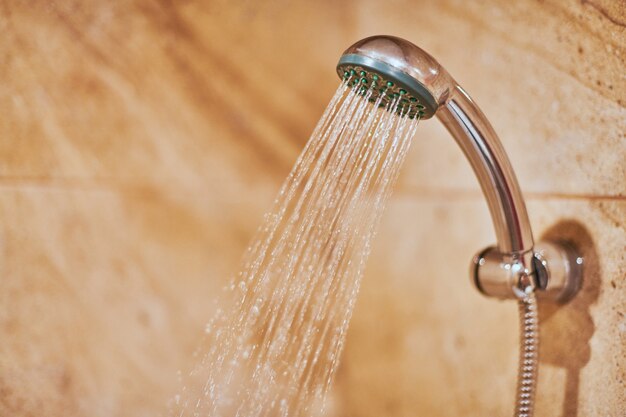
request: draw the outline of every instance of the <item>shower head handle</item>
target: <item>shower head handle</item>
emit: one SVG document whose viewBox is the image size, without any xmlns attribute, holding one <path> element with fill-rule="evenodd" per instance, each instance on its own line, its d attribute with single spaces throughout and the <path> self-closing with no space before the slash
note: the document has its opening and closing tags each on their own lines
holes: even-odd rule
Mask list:
<svg viewBox="0 0 626 417">
<path fill-rule="evenodd" d="M 546 279 L 549 265 L 560 265 L 571 257 L 564 252 L 550 251 L 538 262 L 531 227 L 522 193 L 508 157 L 495 131 L 483 113 L 469 96 L 438 62 L 424 50 L 403 39 L 391 36 L 373 36 L 361 40 L 349 47 L 342 55 L 337 66 L 338 75 L 345 78 L 358 74 L 363 77 L 360 81 L 367 85 L 376 83 L 384 88 L 371 88 L 374 96 L 381 95 L 383 100 L 403 99 L 411 106 L 417 106 L 417 114 L 424 120 L 436 115 L 451 134 L 465 155 L 477 177 L 491 214 L 497 241 L 497 248 L 490 248 L 490 257 L 477 257 L 472 267 L 472 278 L 478 289 L 485 294 L 502 298 L 520 297 L 520 291 L 529 286 L 545 290 L 548 286 Z M 568 288 L 577 287 L 563 282 L 569 282 L 571 268 L 558 267 L 554 269 L 566 273 L 566 278 L 552 280 L 553 285 L 564 285 Z M 559 294 L 562 301 L 566 292 L 570 297 L 572 292 L 551 287 L 550 295 Z M 557 254 L 556 260 L 544 258 Z"/>
</svg>

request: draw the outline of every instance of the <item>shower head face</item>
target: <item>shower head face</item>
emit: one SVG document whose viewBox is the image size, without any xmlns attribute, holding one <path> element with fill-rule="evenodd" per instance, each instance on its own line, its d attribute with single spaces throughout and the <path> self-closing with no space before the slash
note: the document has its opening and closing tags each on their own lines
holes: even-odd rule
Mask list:
<svg viewBox="0 0 626 417">
<path fill-rule="evenodd" d="M 381 106 L 386 106 L 394 100 L 399 100 L 397 112 L 402 115 L 413 117 L 418 116 L 423 119 L 427 119 L 433 116 L 440 105 L 444 103 L 455 83 L 445 70 L 427 53 L 413 44 L 403 39 L 390 36 L 374 36 L 359 41 L 347 49 L 342 55 L 337 66 L 337 73 L 341 78 L 350 79 L 351 83 L 371 87 L 373 101 L 382 96 Z"/>
</svg>

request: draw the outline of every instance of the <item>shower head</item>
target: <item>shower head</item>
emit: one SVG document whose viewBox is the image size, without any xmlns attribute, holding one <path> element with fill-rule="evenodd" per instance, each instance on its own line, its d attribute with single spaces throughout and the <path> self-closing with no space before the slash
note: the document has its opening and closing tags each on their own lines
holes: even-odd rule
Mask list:
<svg viewBox="0 0 626 417">
<path fill-rule="evenodd" d="M 355 43 L 343 53 L 337 66 L 339 76 L 348 80 L 349 84 L 366 86 L 371 92 L 370 100 L 380 97 L 385 108 L 390 101 L 399 100 L 400 106 L 404 103 L 412 107 L 409 116 L 416 115 L 425 120 L 435 115 L 442 121 L 465 153 L 477 176 L 490 207 L 498 239 L 498 248 L 502 253 L 519 254 L 529 252 L 533 246 L 533 239 L 523 198 L 508 158 L 495 132 L 484 115 L 442 66 L 430 55 L 410 42 L 400 38 L 380 35 L 366 38 Z M 396 109 L 401 116 L 407 113 Z"/>
<path fill-rule="evenodd" d="M 385 106 L 396 97 L 400 101 L 399 113 L 408 111 L 408 116 L 418 116 L 422 119 L 432 118 L 440 105 L 444 103 L 456 83 L 434 58 L 417 46 L 403 39 L 391 36 L 372 36 L 357 42 L 348 48 L 342 55 L 337 65 L 337 74 L 344 79 L 350 79 L 351 83 L 372 86 L 372 102 L 382 94 L 381 106 Z"/>
<path fill-rule="evenodd" d="M 550 299 L 564 301 L 575 293 L 578 285 L 574 254 L 567 249 L 546 242 L 535 246 L 524 200 L 508 157 L 496 133 L 483 113 L 469 96 L 435 59 L 417 46 L 403 39 L 391 36 L 372 36 L 356 42 L 343 53 L 337 65 L 337 74 L 353 86 L 361 85 L 358 92 L 370 91 L 369 101 L 376 102 L 380 97 L 380 106 L 404 116 L 428 119 L 436 115 L 455 139 L 470 163 L 477 177 L 489 207 L 497 238 L 497 247 L 490 247 L 477 255 L 472 266 L 472 278 L 478 289 L 485 294 L 503 298 L 518 297 L 529 284 L 540 289 L 539 295 Z"/>
<path fill-rule="evenodd" d="M 397 112 L 402 117 L 428 119 L 436 115 L 452 135 L 472 166 L 488 203 L 497 238 L 497 245 L 487 248 L 474 257 L 470 272 L 474 285 L 483 294 L 500 298 L 519 298 L 522 315 L 522 345 L 515 416 L 532 416 L 536 381 L 538 336 L 536 296 L 553 301 L 566 301 L 576 293 L 580 286 L 582 258 L 578 257 L 573 249 L 555 242 L 541 242 L 535 246 L 524 200 L 512 167 L 498 137 L 483 113 L 467 94 L 432 56 L 408 41 L 393 36 L 374 36 L 356 42 L 343 53 L 337 66 L 337 73 L 358 93 L 367 97 L 389 111 Z"/>
</svg>

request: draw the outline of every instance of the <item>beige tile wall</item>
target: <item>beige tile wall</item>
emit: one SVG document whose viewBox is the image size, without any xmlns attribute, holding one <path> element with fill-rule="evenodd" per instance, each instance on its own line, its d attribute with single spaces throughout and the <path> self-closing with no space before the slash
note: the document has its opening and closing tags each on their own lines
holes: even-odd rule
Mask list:
<svg viewBox="0 0 626 417">
<path fill-rule="evenodd" d="M 176 386 L 176 371 L 185 369 L 224 281 L 237 269 L 238 258 L 336 86 L 333 66 L 340 52 L 352 42 L 369 34 L 386 33 L 407 37 L 435 55 L 479 103 L 500 134 L 520 179 L 537 236 L 562 236 L 577 244 L 586 257 L 585 283 L 580 297 L 561 309 L 544 306 L 538 416 L 624 416 L 626 368 L 626 163 L 626 13 L 622 3 L 601 0 L 491 1 L 286 2 L 249 0 L 169 3 L 137 2 L 69 2 L 32 5 L 7 1 L 0 6 L 0 302 L 0 416 L 154 416 Z M 475 251 L 494 241 L 487 210 L 461 152 L 435 120 L 422 125 L 386 216 L 367 272 L 332 399 L 336 416 L 475 416 L 511 414 L 517 354 L 516 306 L 482 298 L 468 284 L 467 263 Z"/>
</svg>

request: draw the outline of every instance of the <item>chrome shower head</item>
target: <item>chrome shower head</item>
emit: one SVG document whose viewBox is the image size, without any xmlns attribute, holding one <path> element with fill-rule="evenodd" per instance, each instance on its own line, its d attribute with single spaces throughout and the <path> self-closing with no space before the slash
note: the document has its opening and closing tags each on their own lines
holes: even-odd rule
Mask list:
<svg viewBox="0 0 626 417">
<path fill-rule="evenodd" d="M 343 53 L 337 65 L 337 74 L 354 86 L 361 85 L 359 92 L 371 91 L 370 102 L 381 97 L 381 106 L 394 110 L 398 115 L 428 119 L 436 115 L 452 135 L 468 159 L 477 177 L 490 209 L 498 244 L 480 253 L 472 267 L 473 280 L 480 291 L 486 294 L 502 298 L 518 297 L 521 288 L 528 284 L 528 276 L 547 298 L 564 300 L 575 294 L 576 282 L 571 253 L 545 244 L 535 247 L 525 203 L 511 165 L 497 135 L 485 116 L 469 96 L 435 59 L 420 48 L 403 39 L 391 36 L 372 36 L 356 42 Z M 389 106 L 390 101 L 394 103 L 394 107 Z"/>
<path fill-rule="evenodd" d="M 501 253 L 519 255 L 531 251 L 533 247 L 533 238 L 523 198 L 508 158 L 495 132 L 484 115 L 465 92 L 432 56 L 408 41 L 396 37 L 379 35 L 363 39 L 350 46 L 342 55 L 337 66 L 339 76 L 348 79 L 350 84 L 368 86 L 374 99 L 382 95 L 382 104 L 386 106 L 391 99 L 413 103 L 413 109 L 409 116 L 416 115 L 426 120 L 436 114 L 449 131 L 465 153 L 478 178 L 490 208 L 498 240 L 498 248 Z M 407 114 L 399 109 L 399 115 Z"/>
<path fill-rule="evenodd" d="M 423 119 L 431 118 L 435 113 L 440 105 L 443 104 L 456 84 L 450 76 L 432 56 L 413 44 L 403 39 L 391 36 L 372 36 L 359 41 L 348 48 L 342 55 L 337 65 L 337 73 L 341 78 L 349 79 L 352 84 L 359 84 L 372 87 L 371 101 L 375 101 L 378 96 L 382 95 L 381 106 L 386 107 L 394 98 L 400 101 L 397 112 L 401 114 L 407 113 L 411 117 L 418 116 Z"/>
</svg>

